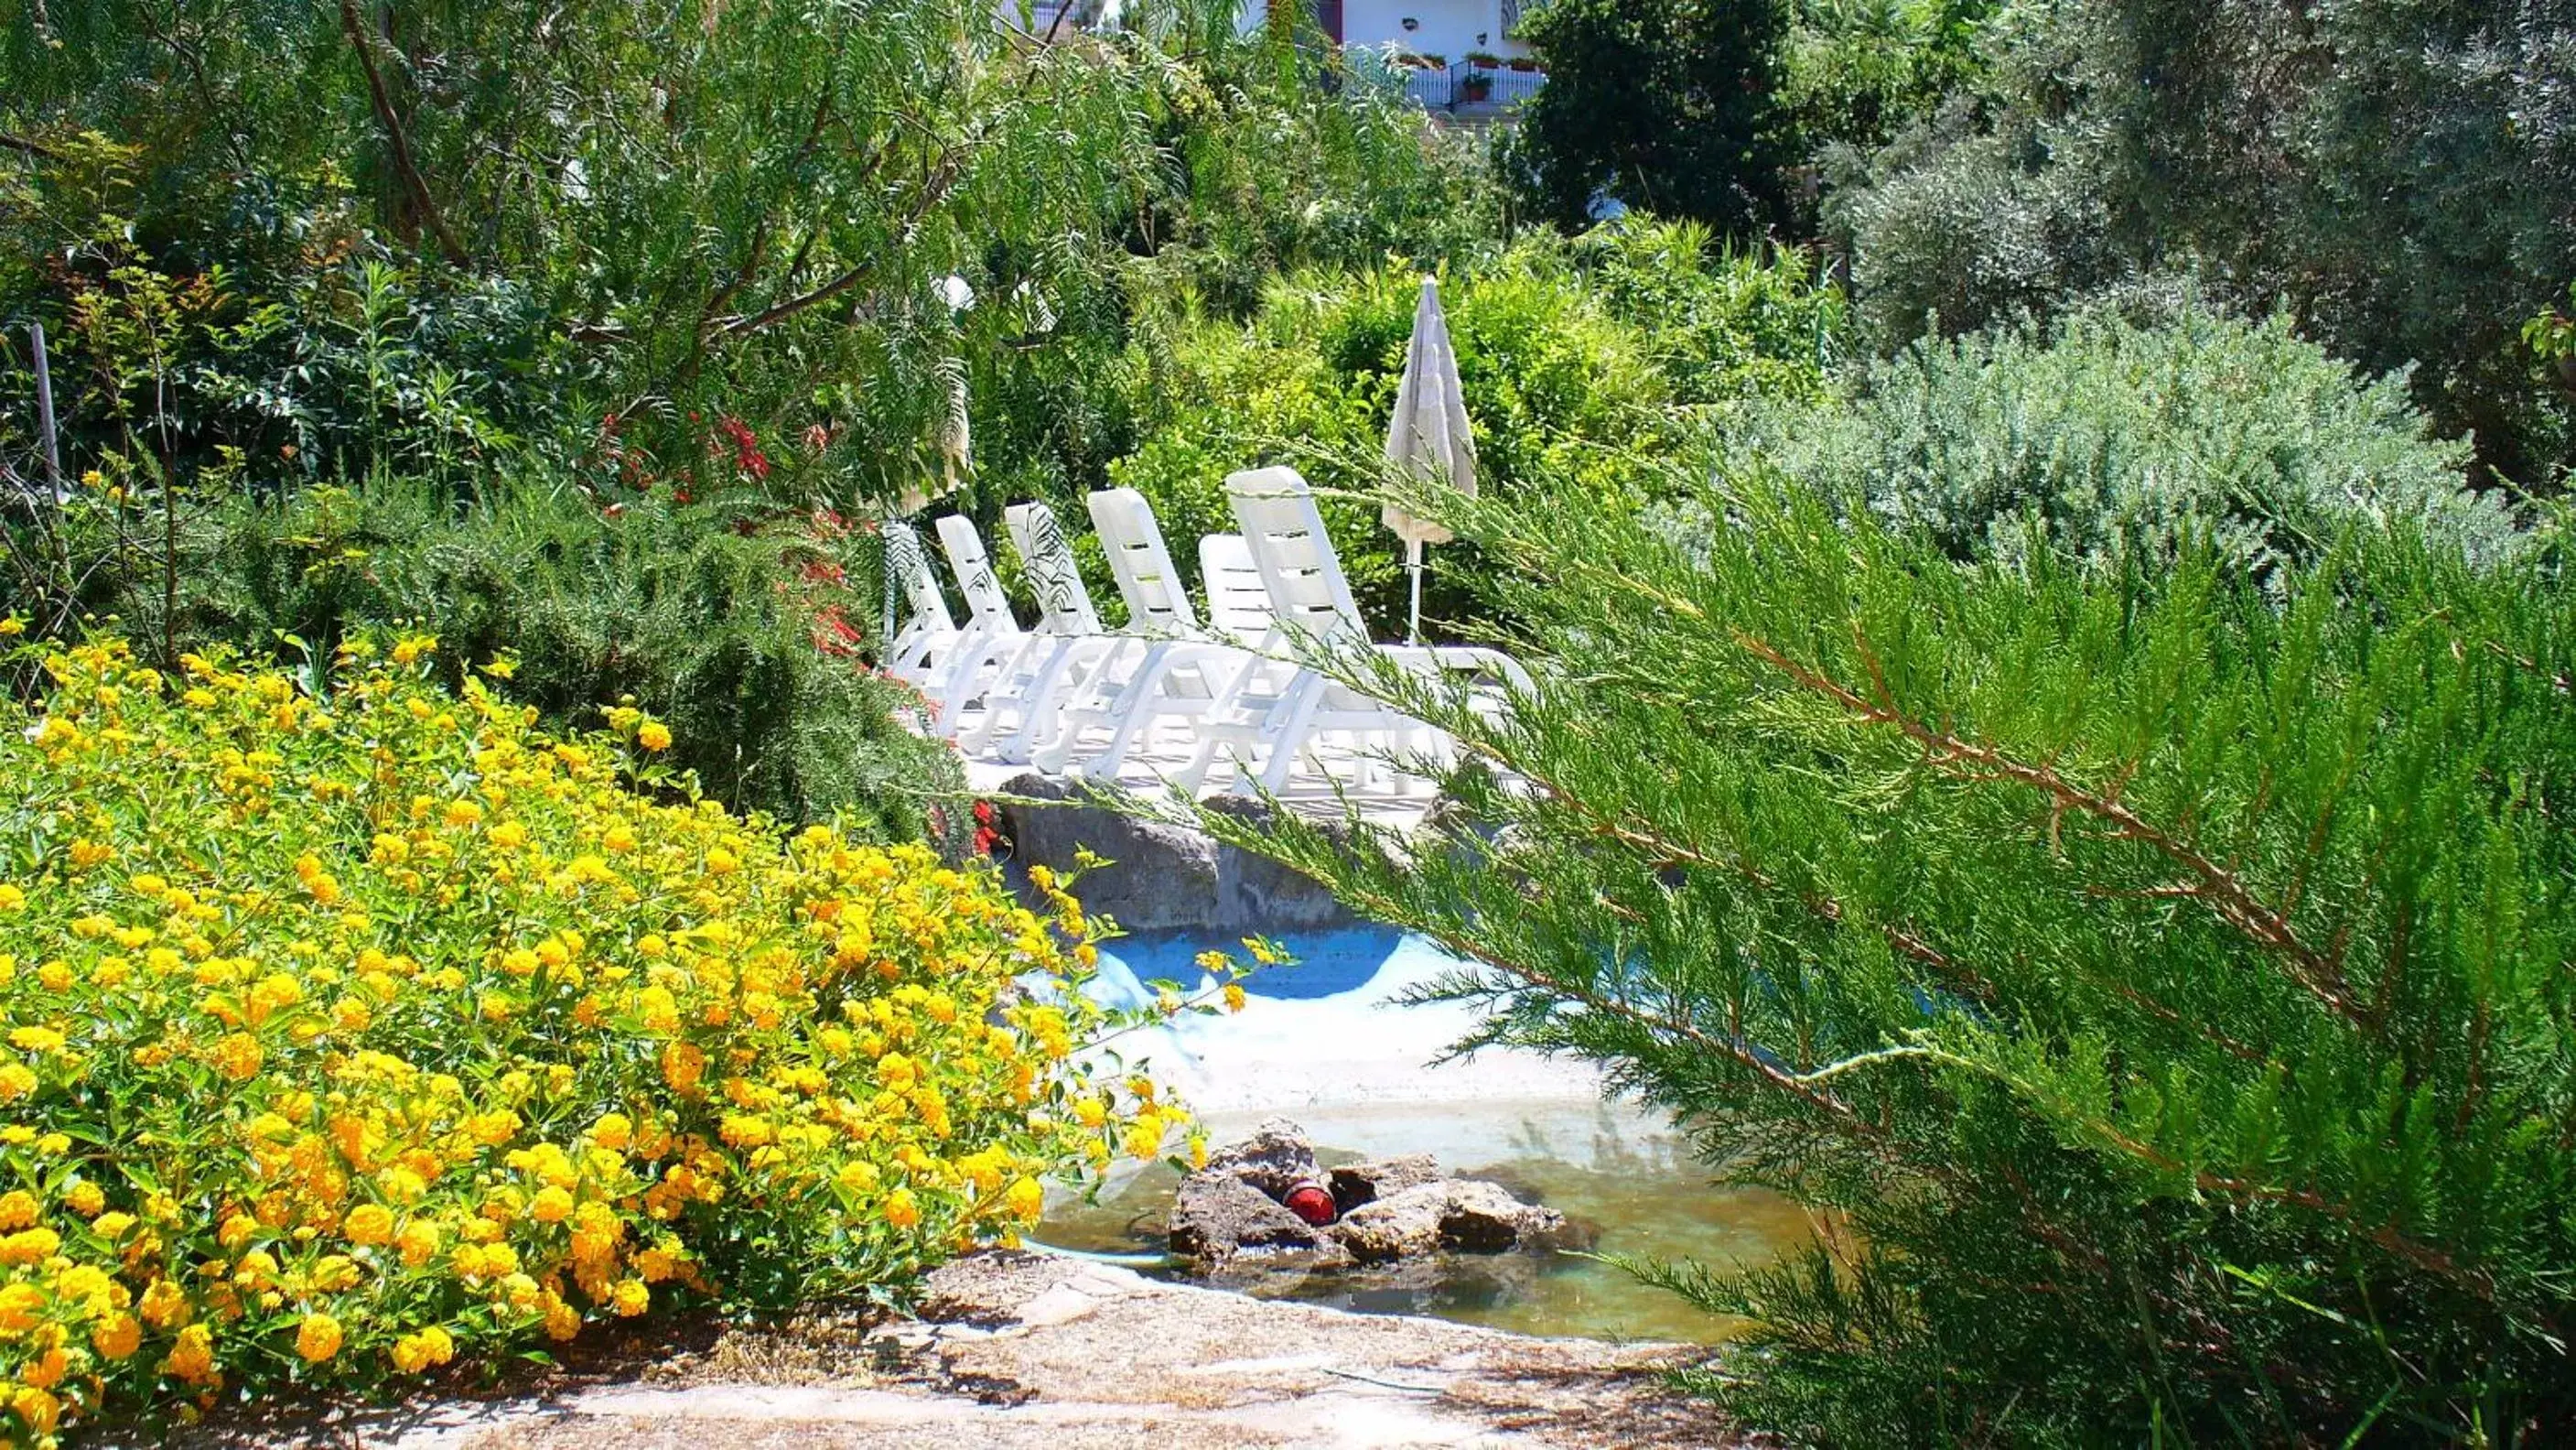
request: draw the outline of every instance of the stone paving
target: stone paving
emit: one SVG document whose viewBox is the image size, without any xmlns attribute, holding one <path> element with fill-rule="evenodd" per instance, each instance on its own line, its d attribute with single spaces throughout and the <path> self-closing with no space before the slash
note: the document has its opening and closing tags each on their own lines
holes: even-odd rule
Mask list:
<svg viewBox="0 0 2576 1450">
<path fill-rule="evenodd" d="M 549 1394 L 408 1406 L 399 1412 L 359 1413 L 207 1441 L 266 1450 L 295 1446 L 382 1446 L 394 1450 L 695 1450 L 715 1446 L 778 1450 L 1081 1450 L 1152 1445 L 1160 1450 L 1246 1450 L 1303 1447 L 1408 1450 L 1412 1447 L 1633 1447 L 1654 1450 L 1748 1445 L 1696 1403 L 1671 1395 L 1654 1372 L 1694 1350 L 1527 1338 L 1433 1320 L 1360 1315 L 1148 1280 L 1130 1271 L 1069 1258 L 987 1251 L 934 1274 L 921 1318 L 878 1324 L 838 1351 L 794 1347 L 776 1358 L 750 1343 L 676 1367 L 676 1373 L 570 1386 Z"/>
</svg>

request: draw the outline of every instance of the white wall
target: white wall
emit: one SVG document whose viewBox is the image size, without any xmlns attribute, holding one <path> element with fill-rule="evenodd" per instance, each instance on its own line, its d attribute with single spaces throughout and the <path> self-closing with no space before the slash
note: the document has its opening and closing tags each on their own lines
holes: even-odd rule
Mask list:
<svg viewBox="0 0 2576 1450">
<path fill-rule="evenodd" d="M 1346 45 L 1381 45 L 1392 42 L 1416 53 L 1441 55 L 1456 64 L 1470 51 L 1482 51 L 1506 58 L 1529 53 L 1526 46 L 1503 35 L 1498 0 L 1344 0 L 1344 40 Z M 1401 22 L 1409 17 L 1418 21 L 1418 28 L 1407 32 Z"/>
<path fill-rule="evenodd" d="M 1382 46 L 1392 43 L 1416 54 L 1442 55 L 1455 64 L 1470 51 L 1482 51 L 1506 58 L 1530 54 L 1527 45 L 1503 35 L 1499 0 L 1344 0 L 1343 41 L 1349 46 Z M 1245 0 L 1242 13 L 1246 28 L 1257 25 L 1268 12 L 1270 0 Z M 1408 32 L 1401 22 L 1410 16 L 1419 25 Z"/>
</svg>

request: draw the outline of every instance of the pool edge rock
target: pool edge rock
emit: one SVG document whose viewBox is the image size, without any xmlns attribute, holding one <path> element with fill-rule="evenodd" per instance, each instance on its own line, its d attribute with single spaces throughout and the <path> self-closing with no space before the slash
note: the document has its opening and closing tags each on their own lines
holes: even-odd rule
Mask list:
<svg viewBox="0 0 2576 1450">
<path fill-rule="evenodd" d="M 1027 866 L 1040 863 L 1061 874 L 1074 869 L 1078 852 L 1085 849 L 1112 863 L 1085 873 L 1078 893 L 1087 911 L 1111 918 L 1127 931 L 1210 929 L 1240 934 L 1337 929 L 1360 921 L 1324 888 L 1285 867 L 1184 827 L 1132 818 L 1080 802 L 1080 784 L 1031 772 L 1004 781 L 996 793 L 1008 798 L 1000 810 L 1013 848 L 1008 870 L 1014 885 L 1025 890 Z M 1212 808 L 1261 820 L 1271 808 L 1257 799 L 1220 798 L 1210 802 Z"/>
</svg>

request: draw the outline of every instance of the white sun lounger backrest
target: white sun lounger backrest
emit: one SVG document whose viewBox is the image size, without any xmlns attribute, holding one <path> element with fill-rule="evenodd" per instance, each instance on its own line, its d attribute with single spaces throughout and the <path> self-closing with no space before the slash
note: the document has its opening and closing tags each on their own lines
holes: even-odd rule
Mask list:
<svg viewBox="0 0 2576 1450">
<path fill-rule="evenodd" d="M 1234 473 L 1225 480 L 1230 503 L 1271 600 L 1278 624 L 1326 643 L 1367 642 L 1365 627 L 1307 481 L 1292 468 L 1277 466 Z"/>
<path fill-rule="evenodd" d="M 1021 632 L 996 577 L 980 537 L 972 523 L 959 514 L 940 517 L 936 523 L 942 546 L 968 605 L 974 627 L 1002 636 Z"/>
<path fill-rule="evenodd" d="M 1005 521 L 1043 614 L 1040 629 L 1047 634 L 1077 637 L 1099 636 L 1104 631 L 1069 544 L 1051 507 L 1042 502 L 1028 502 L 1005 508 Z"/>
<path fill-rule="evenodd" d="M 888 563 L 913 615 L 910 625 L 953 634 L 956 627 L 945 598 L 931 570 L 919 536 L 909 524 L 889 521 L 882 526 Z"/>
<path fill-rule="evenodd" d="M 1137 490 L 1122 488 L 1090 492 L 1086 503 L 1129 614 L 1128 631 L 1138 634 L 1179 634 L 1194 631 L 1198 620 L 1183 582 L 1174 565 L 1150 503 Z"/>
<path fill-rule="evenodd" d="M 1205 535 L 1200 541 L 1199 556 L 1208 597 L 1210 622 L 1218 632 L 1247 644 L 1257 644 L 1268 634 L 1274 621 L 1270 597 L 1248 543 L 1238 534 Z"/>
</svg>

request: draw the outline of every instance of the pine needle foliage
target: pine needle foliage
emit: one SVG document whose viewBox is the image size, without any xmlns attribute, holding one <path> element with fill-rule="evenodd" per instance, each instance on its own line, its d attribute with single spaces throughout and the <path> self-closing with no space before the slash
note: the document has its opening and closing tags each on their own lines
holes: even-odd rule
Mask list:
<svg viewBox="0 0 2576 1450">
<path fill-rule="evenodd" d="M 2012 564 L 1958 562 L 1844 501 L 1757 476 L 1712 502 L 1728 522 L 1696 552 L 1545 491 L 1436 506 L 1491 562 L 1498 617 L 1522 621 L 1524 658 L 1553 661 L 1505 721 L 1357 656 L 1332 667 L 1455 731 L 1471 757 L 1429 839 L 1201 811 L 1206 828 L 1312 873 L 1366 913 L 1424 934 L 1468 962 L 1434 990 L 1491 1009 L 1473 1046 L 1510 1043 L 1589 1058 L 1682 1124 L 1724 1179 L 1773 1186 L 1815 1212 L 1819 1246 L 1776 1264 L 1646 1267 L 1690 1299 L 1755 1320 L 1752 1340 L 1688 1379 L 1750 1423 L 1831 1445 L 2559 1443 L 2576 1430 L 2576 1296 L 2576 945 L 2569 793 L 2576 764 L 2576 600 L 2558 579 L 2556 539 L 2487 570 L 2403 531 L 2350 535 L 2273 589 L 2200 540 L 2147 566 L 2078 568 L 2039 548 Z"/>
</svg>

